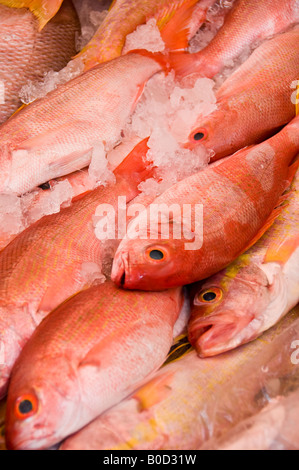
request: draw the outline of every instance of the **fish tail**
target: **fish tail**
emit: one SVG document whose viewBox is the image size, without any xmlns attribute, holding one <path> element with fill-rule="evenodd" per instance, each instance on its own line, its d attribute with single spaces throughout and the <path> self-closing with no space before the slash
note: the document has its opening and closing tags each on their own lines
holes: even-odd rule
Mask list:
<svg viewBox="0 0 299 470">
<path fill-rule="evenodd" d="M 115 170 L 114 173 L 116 177 L 120 177 L 128 179 L 135 181 L 137 185 L 143 181 L 153 176 L 154 172 L 154 168 L 152 162 L 146 158 L 149 148 L 147 144 L 149 139 L 149 137 L 138 143 L 130 153 L 123 161 Z"/>
</svg>

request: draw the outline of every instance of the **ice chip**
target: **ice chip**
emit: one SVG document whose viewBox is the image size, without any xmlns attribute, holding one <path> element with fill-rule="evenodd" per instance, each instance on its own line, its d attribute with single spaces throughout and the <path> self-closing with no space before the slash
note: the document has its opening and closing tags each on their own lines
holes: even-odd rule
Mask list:
<svg viewBox="0 0 299 470">
<path fill-rule="evenodd" d="M 108 183 L 114 181 L 114 175 L 108 167 L 108 162 L 104 145 L 102 142 L 98 142 L 93 145 L 93 149 L 91 162 L 89 168 L 89 176 L 98 184 L 104 185 Z"/>
<path fill-rule="evenodd" d="M 134 32 L 130 34 L 126 37 L 126 42 L 124 47 L 122 53 L 125 54 L 132 50 L 139 49 L 145 49 L 151 52 L 161 52 L 165 50 L 165 44 L 161 37 L 161 35 L 155 19 L 151 18 L 145 25 L 138 26 Z"/>
<path fill-rule="evenodd" d="M 81 266 L 81 275 L 88 285 L 95 284 L 101 284 L 105 282 L 106 280 L 105 276 L 102 273 L 102 269 L 97 263 L 91 262 L 83 262 Z"/>
</svg>

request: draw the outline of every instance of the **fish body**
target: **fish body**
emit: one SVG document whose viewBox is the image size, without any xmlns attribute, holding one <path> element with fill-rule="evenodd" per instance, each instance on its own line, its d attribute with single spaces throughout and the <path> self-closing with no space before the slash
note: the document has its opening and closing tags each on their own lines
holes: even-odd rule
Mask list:
<svg viewBox="0 0 299 470">
<path fill-rule="evenodd" d="M 266 0 L 237 0 L 232 9 L 226 16 L 224 24 L 209 44 L 203 49 L 197 53 L 173 56 L 175 62 L 177 75 L 186 75 L 192 73 L 196 73 L 211 78 L 220 72 L 238 58 L 244 51 L 246 52 L 252 48 L 258 43 L 285 31 L 290 27 L 299 21 L 299 0 Z"/>
<path fill-rule="evenodd" d="M 60 306 L 45 319 L 24 348 L 19 359 L 14 368 L 9 388 L 7 407 L 6 432 L 8 447 L 16 449 L 36 449 L 47 448 L 81 428 L 109 408 L 133 392 L 144 379 L 162 365 L 172 344 L 174 325 L 179 315 L 183 300 L 181 289 L 156 293 L 142 292 L 128 292 L 117 288 L 111 281 L 104 284 L 92 287 L 78 294 Z M 33 412 L 22 416 L 16 410 L 19 402 L 30 401 L 34 408 Z"/>
<path fill-rule="evenodd" d="M 196 4 L 198 0 L 147 0 L 146 2 L 142 0 L 115 0 L 110 8 L 108 15 L 104 20 L 93 38 L 78 56 L 84 61 L 85 71 L 100 63 L 111 60 L 121 55 L 127 35 L 131 33 L 140 25 L 152 18 L 156 19 L 158 27 L 161 31 L 165 27 L 178 11 L 184 12 Z M 207 10 L 216 0 L 201 0 L 196 11 L 198 28 L 203 23 Z"/>
<path fill-rule="evenodd" d="M 153 59 L 136 54 L 129 54 L 94 68 L 58 88 L 44 97 L 34 102 L 19 112 L 0 128 L 0 166 L 1 170 L 0 191 L 13 192 L 21 195 L 54 178 L 68 174 L 85 167 L 90 163 L 94 146 L 100 142 L 112 149 L 120 139 L 122 129 L 133 110 L 142 92 L 145 82 L 162 67 Z"/>
<path fill-rule="evenodd" d="M 168 364 L 159 370 L 153 377 L 130 397 L 104 414 L 80 431 L 67 439 L 61 446 L 62 450 L 86 449 L 109 450 L 182 450 L 198 449 L 210 439 L 225 436 L 232 428 L 245 419 L 254 415 L 263 408 L 265 400 L 277 396 L 283 387 L 284 377 L 291 383 L 298 373 L 298 366 L 293 365 L 290 360 L 292 343 L 298 336 L 299 329 L 298 309 L 277 326 L 265 334 L 260 341 L 256 341 L 222 356 L 208 359 L 201 359 L 192 351 L 176 361 Z M 275 382 L 277 390 L 272 390 L 271 382 Z"/>
<path fill-rule="evenodd" d="M 64 0 L 0 0 L 0 4 L 7 6 L 11 8 L 19 9 L 28 8 L 35 16 L 39 22 L 39 30 L 42 30 L 47 23 L 54 17 L 59 10 L 63 1 Z"/>
<path fill-rule="evenodd" d="M 94 223 L 97 208 L 104 204 L 117 210 L 119 196 L 125 197 L 128 202 L 138 195 L 138 185 L 147 175 L 151 175 L 150 164 L 144 163 L 140 151 L 133 151 L 115 171 L 116 183 L 97 188 L 58 213 L 44 217 L 19 235 L 0 253 L 0 334 L 1 342 L 4 346 L 4 360 L 0 367 L 0 395 L 4 396 L 11 368 L 23 346 L 36 327 L 47 314 L 70 296 L 90 286 L 96 278 L 103 279 L 102 267 L 112 255 L 111 248 L 105 250 L 105 242 L 97 239 L 94 230 Z M 112 243 L 115 250 L 117 243 L 117 237 Z M 101 220 L 101 212 L 97 217 Z"/>
<path fill-rule="evenodd" d="M 285 315 L 299 302 L 299 236 L 298 232 L 299 220 L 299 173 L 298 171 L 288 196 L 287 203 L 273 225 L 259 241 L 250 250 L 240 257 L 224 270 L 202 283 L 193 287 L 193 296 L 192 314 L 189 326 L 189 339 L 202 358 L 212 356 L 234 348 L 255 339 L 278 322 Z"/>
<path fill-rule="evenodd" d="M 298 116 L 277 135 L 262 144 L 245 149 L 174 185 L 157 198 L 135 218 L 134 224 L 128 227 L 127 234 L 120 244 L 113 263 L 112 280 L 124 288 L 150 290 L 167 288 L 187 284 L 204 279 L 218 272 L 247 250 L 266 230 L 273 222 L 278 213 L 272 211 L 280 202 L 283 192 L 293 179 L 297 166 L 289 167 L 299 150 Z"/>
<path fill-rule="evenodd" d="M 53 19 L 40 31 L 38 21 L 28 9 L 23 8 L 19 9 L 6 7 L 0 0 L 0 61 L 1 65 L 0 76 L 0 124 L 4 123 L 22 104 L 19 96 L 22 87 L 30 80 L 42 80 L 45 74 L 52 70 L 58 71 L 64 67 L 76 52 L 75 45 L 76 36 L 80 30 L 80 24 L 75 10 L 71 1 L 67 0 Z"/>
<path fill-rule="evenodd" d="M 199 145 L 204 145 L 207 149 L 211 149 L 216 153 L 210 160 L 214 161 L 229 155 L 247 146 L 259 143 L 272 135 L 276 131 L 289 122 L 295 117 L 295 107 L 292 98 L 299 74 L 299 27 L 276 37 L 266 42 L 256 49 L 247 61 L 226 80 L 216 94 L 217 102 L 217 109 L 204 119 L 198 117 L 198 122 L 190 134 L 188 142 L 183 145 L 189 148 L 194 148 Z"/>
</svg>

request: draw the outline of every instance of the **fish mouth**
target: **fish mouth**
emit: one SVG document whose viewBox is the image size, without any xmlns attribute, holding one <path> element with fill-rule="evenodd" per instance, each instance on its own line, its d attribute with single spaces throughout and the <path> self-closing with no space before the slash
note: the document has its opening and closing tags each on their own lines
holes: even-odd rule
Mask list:
<svg viewBox="0 0 299 470">
<path fill-rule="evenodd" d="M 227 313 L 228 314 L 216 315 L 200 319 L 190 323 L 189 330 L 189 341 L 196 350 L 200 357 L 204 358 L 208 357 L 212 357 L 231 350 L 239 346 L 244 342 L 239 335 L 248 325 L 252 321 L 253 316 L 239 315 Z"/>
<path fill-rule="evenodd" d="M 127 288 L 127 286 L 129 279 L 128 270 L 129 272 L 129 255 L 124 253 L 119 253 L 115 258 L 113 264 L 111 275 L 111 279 L 118 287 L 123 288 Z"/>
</svg>

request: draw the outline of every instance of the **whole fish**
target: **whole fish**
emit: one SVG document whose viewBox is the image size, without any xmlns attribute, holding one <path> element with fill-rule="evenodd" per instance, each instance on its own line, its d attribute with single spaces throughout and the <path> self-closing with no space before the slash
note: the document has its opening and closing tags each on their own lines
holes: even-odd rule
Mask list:
<svg viewBox="0 0 299 470">
<path fill-rule="evenodd" d="M 80 30 L 79 21 L 71 0 L 64 1 L 62 7 L 55 17 L 40 31 L 39 24 L 44 26 L 44 21 L 39 22 L 28 9 L 23 9 L 10 8 L 4 5 L 17 6 L 14 4 L 19 3 L 23 6 L 36 4 L 38 2 L 20 2 L 0 0 L 0 61 L 1 65 L 0 76 L 0 125 L 4 122 L 21 106 L 20 93 L 22 87 L 30 80 L 41 80 L 47 72 L 53 70 L 58 71 L 64 67 L 76 52 L 75 44 L 76 36 Z M 33 11 L 41 13 L 45 10 L 41 7 Z M 53 6 L 55 2 L 46 2 Z"/>
<path fill-rule="evenodd" d="M 182 293 L 181 289 L 156 293 L 142 292 L 129 292 L 116 288 L 112 282 L 93 287 L 78 294 L 60 306 L 43 321 L 24 348 L 13 370 L 8 396 L 6 420 L 6 436 L 8 447 L 12 449 L 43 449 L 57 443 L 82 427 L 133 392 L 144 379 L 159 368 L 165 360 L 173 339 L 173 329 L 182 305 Z"/>
<path fill-rule="evenodd" d="M 289 167 L 299 151 L 299 115 L 276 136 L 257 146 L 245 149 L 172 186 L 136 217 L 119 246 L 113 263 L 112 280 L 118 285 L 130 289 L 157 290 L 192 283 L 206 278 L 224 268 L 253 245 L 272 224 L 279 211 L 275 210 L 287 185 L 287 179 L 291 183 L 299 162 Z"/>
<path fill-rule="evenodd" d="M 11 369 L 23 346 L 41 320 L 62 302 L 81 290 L 90 287 L 96 278 L 103 279 L 102 268 L 110 260 L 118 242 L 116 236 L 107 247 L 105 242 L 97 239 L 94 230 L 94 225 L 98 207 L 110 205 L 117 212 L 119 195 L 128 202 L 138 195 L 138 184 L 152 174 L 151 166 L 148 161 L 144 162 L 140 150 L 141 142 L 115 171 L 116 184 L 110 184 L 106 187 L 101 186 L 73 203 L 70 207 L 63 209 L 58 213 L 44 217 L 19 235 L 0 253 L 0 344 L 4 346 L 3 350 L 4 358 L 0 365 L 0 397 L 5 394 Z M 101 211 L 97 217 L 101 221 Z"/>
<path fill-rule="evenodd" d="M 275 133 L 280 128 L 292 120 L 295 115 L 295 104 L 292 99 L 299 75 L 299 27 L 264 43 L 254 51 L 248 60 L 227 79 L 216 94 L 217 102 L 217 109 L 205 118 L 199 116 L 197 124 L 189 135 L 188 141 L 184 145 L 188 148 L 194 148 L 200 144 L 216 153 L 210 160 L 213 161 L 231 154 L 246 146 L 259 143 Z"/>
<path fill-rule="evenodd" d="M 61 446 L 61 450 L 87 449 L 108 450 L 184 450 L 197 449 L 211 438 L 223 436 L 241 421 L 255 414 L 265 406 L 265 397 L 276 397 L 282 387 L 283 377 L 298 374 L 298 366 L 292 364 L 290 360 L 292 352 L 291 343 L 298 338 L 299 328 L 298 309 L 277 326 L 263 336 L 262 341 L 256 341 L 222 356 L 209 359 L 199 359 L 194 351 L 188 353 L 180 359 L 161 368 L 148 383 L 135 392 L 132 396 L 105 413 L 83 429 L 66 440 Z M 275 390 L 271 384 L 275 381 Z"/>
<path fill-rule="evenodd" d="M 299 172 L 298 170 L 288 198 L 288 202 L 272 226 L 253 248 L 240 257 L 224 270 L 202 283 L 193 287 L 193 296 L 192 314 L 189 326 L 189 340 L 199 353 L 201 357 L 209 357 L 226 351 L 253 340 L 275 324 L 299 302 L 299 234 L 298 230 L 299 222 Z"/>
<path fill-rule="evenodd" d="M 78 56 L 84 61 L 85 71 L 100 63 L 111 60 L 121 55 L 127 35 L 135 31 L 137 26 L 145 23 L 152 18 L 156 19 L 157 25 L 162 32 L 162 36 L 168 42 L 163 33 L 164 28 L 175 15 L 185 15 L 188 10 L 193 11 L 194 5 L 198 2 L 196 10 L 196 28 L 199 28 L 206 18 L 206 13 L 209 7 L 215 3 L 215 0 L 175 0 L 114 0 L 107 16 L 104 20 L 93 38 Z M 184 47 L 185 43 L 185 38 L 182 44 L 176 44 L 176 47 Z"/>
<path fill-rule="evenodd" d="M 185 76 L 189 74 L 196 73 L 211 78 L 220 72 L 228 65 L 235 60 L 245 51 L 254 47 L 256 43 L 267 39 L 284 31 L 299 22 L 299 0 L 237 0 L 232 9 L 226 16 L 224 24 L 209 44 L 203 49 L 197 53 L 193 54 L 178 54 L 174 53 L 171 60 L 176 70 L 177 75 Z"/>
</svg>

